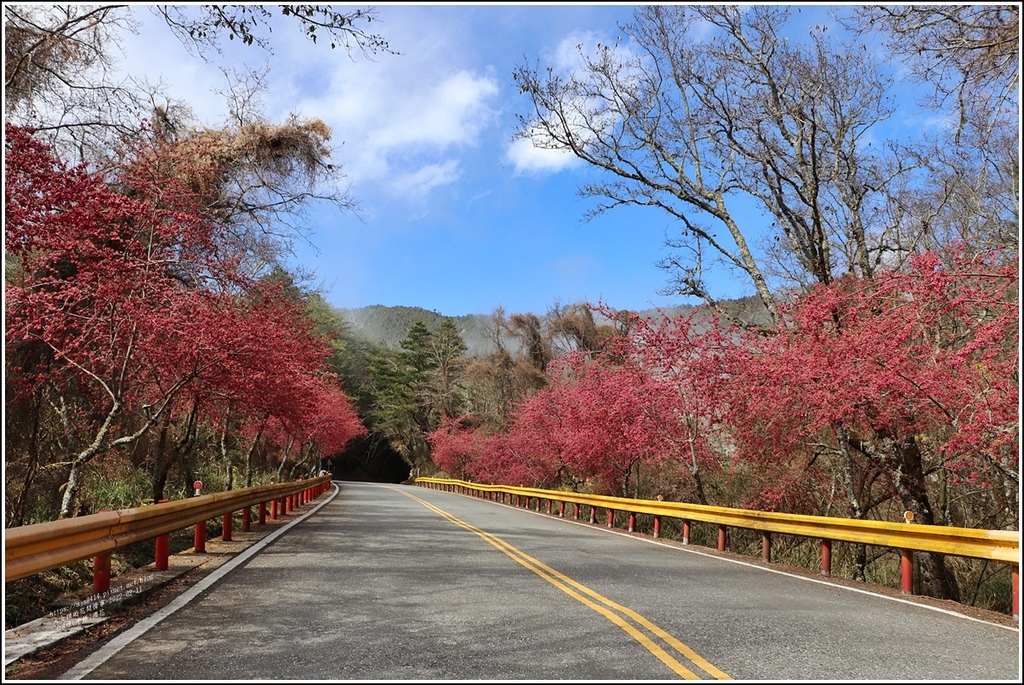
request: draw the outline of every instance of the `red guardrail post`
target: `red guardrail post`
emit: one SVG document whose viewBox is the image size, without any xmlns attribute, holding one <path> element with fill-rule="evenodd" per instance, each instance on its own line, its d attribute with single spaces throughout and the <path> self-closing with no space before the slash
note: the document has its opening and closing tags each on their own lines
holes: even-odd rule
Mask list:
<svg viewBox="0 0 1024 685">
<path fill-rule="evenodd" d="M 242 532 L 249 532 L 251 528 L 251 506 L 246 506 L 242 511 Z"/>
<path fill-rule="evenodd" d="M 726 547 L 727 527 L 724 525 L 718 525 L 718 542 L 717 547 L 718 551 L 725 551 Z"/>
<path fill-rule="evenodd" d="M 573 516 L 574 520 L 578 520 L 580 516 L 580 506 L 582 506 L 578 503 L 574 503 L 574 511 Z"/>
<path fill-rule="evenodd" d="M 260 502 L 258 512 L 258 521 L 260 525 L 265 525 L 267 516 L 267 502 Z"/>
<path fill-rule="evenodd" d="M 913 594 L 913 559 L 914 555 L 913 550 L 908 550 L 904 549 L 900 550 L 901 558 L 901 590 L 903 594 Z"/>
<path fill-rule="evenodd" d="M 222 541 L 232 541 L 232 536 L 233 512 L 229 512 L 222 515 Z"/>
<path fill-rule="evenodd" d="M 832 540 L 822 540 L 821 549 L 821 575 L 831 575 L 831 564 Z"/>
<path fill-rule="evenodd" d="M 164 534 L 156 537 L 155 542 L 155 566 L 156 570 L 167 570 L 169 563 L 169 534 Z"/>
<path fill-rule="evenodd" d="M 559 504 L 559 511 L 558 515 L 560 518 L 564 518 L 565 508 L 565 503 L 566 502 L 562 501 Z"/>
<path fill-rule="evenodd" d="M 94 565 L 93 580 L 93 592 L 97 594 L 104 593 L 110 590 L 111 568 L 111 553 L 105 553 L 100 555 L 95 556 L 93 561 Z"/>
<path fill-rule="evenodd" d="M 594 524 L 596 524 L 596 507 L 592 506 L 591 506 L 590 510 L 590 514 L 589 523 Z"/>
<path fill-rule="evenodd" d="M 688 520 L 683 520 L 683 544 L 689 544 L 691 528 L 691 522 Z"/>
<path fill-rule="evenodd" d="M 163 534 L 156 537 L 155 542 L 155 566 L 156 570 L 167 570 L 169 563 L 169 534 Z M 169 500 L 161 499 L 157 503 L 164 503 Z"/>
<path fill-rule="evenodd" d="M 770 532 L 763 532 L 762 537 L 762 560 L 767 563 L 771 563 L 771 545 L 772 541 Z"/>
<path fill-rule="evenodd" d="M 206 541 L 206 520 L 195 523 L 194 532 L 194 551 L 197 553 L 205 553 L 206 551 L 205 545 Z"/>
<path fill-rule="evenodd" d="M 636 518 L 636 514 L 630 511 L 628 518 L 628 532 L 634 532 L 635 530 Z"/>
<path fill-rule="evenodd" d="M 609 508 L 608 513 L 607 527 L 612 528 L 614 524 L 614 517 L 615 511 Z"/>
<path fill-rule="evenodd" d="M 660 538 L 661 516 L 655 515 L 653 522 L 653 538 Z"/>
<path fill-rule="evenodd" d="M 1012 569 L 1011 577 L 1012 589 L 1012 610 L 1013 618 L 1019 622 L 1019 566 L 1015 565 Z"/>
<path fill-rule="evenodd" d="M 206 541 L 206 520 L 195 523 L 194 532 L 194 551 L 197 553 L 206 553 L 205 545 Z M 193 485 L 194 489 L 194 495 L 198 497 L 203 486 L 202 481 L 196 480 Z"/>
</svg>

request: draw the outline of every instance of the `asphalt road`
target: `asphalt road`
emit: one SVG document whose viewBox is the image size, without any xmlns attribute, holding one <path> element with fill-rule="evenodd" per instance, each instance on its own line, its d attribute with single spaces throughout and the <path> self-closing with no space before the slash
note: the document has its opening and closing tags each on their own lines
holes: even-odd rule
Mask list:
<svg viewBox="0 0 1024 685">
<path fill-rule="evenodd" d="M 67 673 L 65 679 L 136 680 L 659 680 L 692 679 L 870 681 L 929 680 L 1020 681 L 1020 630 L 909 602 L 736 560 L 474 498 L 418 487 L 345 482 L 306 517 L 258 544 L 158 613 L 122 634 Z"/>
</svg>

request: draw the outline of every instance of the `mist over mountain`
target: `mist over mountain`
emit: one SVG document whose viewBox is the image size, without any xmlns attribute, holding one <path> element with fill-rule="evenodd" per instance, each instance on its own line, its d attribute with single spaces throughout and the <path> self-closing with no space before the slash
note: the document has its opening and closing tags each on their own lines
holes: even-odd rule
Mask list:
<svg viewBox="0 0 1024 685">
<path fill-rule="evenodd" d="M 351 325 L 353 331 L 374 342 L 386 344 L 390 348 L 398 348 L 401 340 L 407 337 L 410 329 L 415 323 L 422 323 L 431 331 L 436 330 L 443 320 L 448 317 L 438 312 L 417 307 L 373 305 L 359 308 L 346 308 L 337 310 Z M 451 317 L 468 349 L 467 353 L 471 355 L 486 354 L 494 350 L 494 346 L 490 332 L 490 314 L 475 314 Z"/>
<path fill-rule="evenodd" d="M 374 342 L 385 344 L 392 348 L 398 348 L 401 340 L 407 337 L 410 329 L 415 323 L 421 323 L 434 332 L 445 318 L 451 318 L 467 347 L 467 355 L 485 355 L 495 350 L 492 314 L 476 314 L 448 317 L 442 313 L 418 307 L 372 305 L 359 308 L 345 308 L 336 310 L 351 326 L 353 331 Z M 748 321 L 766 323 L 765 311 L 756 296 L 722 303 L 724 307 Z M 659 319 L 663 316 L 673 317 L 690 313 L 696 307 L 688 305 L 680 305 L 663 309 L 649 309 L 638 312 L 644 318 Z M 608 322 L 595 313 L 595 320 L 599 325 Z M 516 343 L 506 343 L 513 348 Z"/>
</svg>

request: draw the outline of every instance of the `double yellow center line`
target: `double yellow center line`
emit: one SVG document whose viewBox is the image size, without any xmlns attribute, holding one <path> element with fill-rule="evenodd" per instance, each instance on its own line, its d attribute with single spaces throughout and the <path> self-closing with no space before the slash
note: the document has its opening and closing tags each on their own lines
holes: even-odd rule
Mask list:
<svg viewBox="0 0 1024 685">
<path fill-rule="evenodd" d="M 679 661 L 654 639 L 637 627 L 643 628 L 712 679 L 732 679 L 729 675 L 714 666 L 676 638 L 638 613 L 607 598 L 551 568 L 501 539 L 461 520 L 415 495 L 398 490 L 456 525 L 474 533 L 520 564 L 567 594 L 605 617 L 628 634 L 682 678 L 696 680 L 705 679 Z"/>
</svg>

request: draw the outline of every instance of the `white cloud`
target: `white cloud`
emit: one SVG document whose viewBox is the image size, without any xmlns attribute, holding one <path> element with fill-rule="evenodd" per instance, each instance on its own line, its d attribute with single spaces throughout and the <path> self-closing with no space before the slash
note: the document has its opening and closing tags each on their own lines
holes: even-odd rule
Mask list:
<svg viewBox="0 0 1024 685">
<path fill-rule="evenodd" d="M 403 197 L 413 200 L 420 200 L 426 197 L 436 188 L 454 183 L 461 177 L 458 160 L 448 160 L 438 164 L 429 164 L 414 170 L 396 175 L 388 184 L 395 196 Z"/>
<path fill-rule="evenodd" d="M 493 119 L 493 114 L 486 103 L 498 93 L 497 85 L 492 78 L 473 75 L 465 70 L 449 75 L 438 75 L 439 79 L 433 82 L 429 79 L 413 88 L 403 89 L 398 98 L 389 101 L 387 109 L 377 108 L 378 119 L 364 122 L 370 134 L 370 144 L 379 151 L 403 151 L 409 148 L 443 151 L 451 146 L 472 145 L 477 141 L 480 133 Z"/>
<path fill-rule="evenodd" d="M 627 63 L 633 57 L 627 48 L 594 32 L 570 32 L 559 41 L 554 49 L 547 53 L 553 72 L 568 80 L 574 76 L 585 80 L 588 73 L 584 62 L 599 60 L 601 56 L 598 45 L 613 46 L 613 55 Z M 509 145 L 506 151 L 506 157 L 513 165 L 517 173 L 555 173 L 580 164 L 580 160 L 570 151 L 565 149 L 552 149 L 544 144 L 547 137 L 541 125 L 536 125 L 531 133 L 534 139 L 542 144 L 538 147 L 530 139 L 518 138 Z M 568 125 L 573 129 L 575 136 L 584 141 L 592 139 L 591 127 L 613 126 L 618 118 L 613 114 L 584 121 L 579 113 L 592 109 L 590 102 L 581 96 L 567 106 L 562 114 L 569 117 Z M 555 126 L 559 126 L 562 120 L 556 117 Z"/>
<path fill-rule="evenodd" d="M 287 23 L 273 33 L 273 55 L 253 46 L 231 45 L 213 64 L 190 58 L 167 29 L 147 12 L 139 11 L 136 16 L 146 21 L 142 36 L 128 38 L 126 71 L 166 80 L 174 96 L 189 102 L 203 124 L 218 125 L 226 116 L 223 99 L 212 92 L 225 89 L 228 82 L 217 66 L 241 63 L 242 58 L 255 68 L 269 62 L 268 91 L 262 95 L 268 119 L 281 122 L 291 112 L 305 118 L 321 118 L 331 129 L 337 159 L 353 187 L 360 186 L 360 195 L 371 188 L 397 190 L 399 198 L 415 198 L 460 178 L 456 149 L 477 147 L 484 132 L 497 124 L 498 79 L 490 71 L 460 63 L 461 50 L 450 36 L 455 35 L 441 18 L 428 13 L 413 21 L 406 15 L 385 27 L 390 45 L 401 54 L 378 54 L 371 59 L 313 44 Z"/>
<path fill-rule="evenodd" d="M 288 47 L 294 54 L 274 65 L 273 77 L 281 82 L 282 99 L 277 102 L 283 113 L 298 111 L 302 116 L 322 118 L 332 130 L 333 144 L 341 146 L 336 157 L 359 194 L 364 195 L 372 189 L 399 192 L 397 199 L 412 198 L 459 179 L 459 163 L 454 157 L 478 145 L 484 132 L 497 123 L 498 82 L 493 73 L 461 64 L 459 47 L 450 43 L 448 27 L 436 25 L 438 18 L 428 14 L 417 22 L 404 15 L 403 20 L 386 26 L 390 45 L 401 54 L 379 54 L 371 60 L 316 49 L 292 40 Z"/>
<path fill-rule="evenodd" d="M 507 158 L 517 173 L 556 173 L 581 163 L 569 150 L 554 150 L 535 147 L 530 140 L 522 139 L 517 139 L 510 144 L 507 149 Z"/>
</svg>

